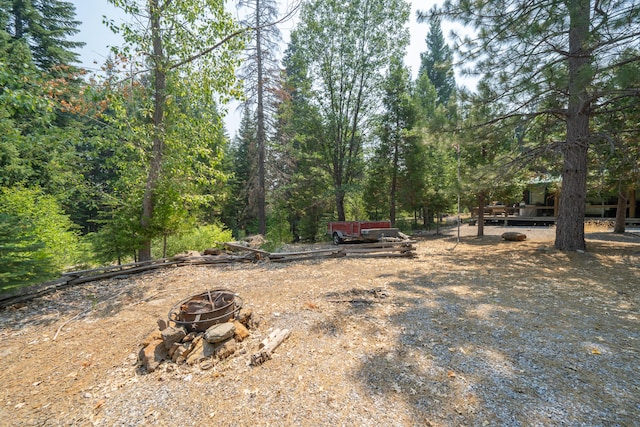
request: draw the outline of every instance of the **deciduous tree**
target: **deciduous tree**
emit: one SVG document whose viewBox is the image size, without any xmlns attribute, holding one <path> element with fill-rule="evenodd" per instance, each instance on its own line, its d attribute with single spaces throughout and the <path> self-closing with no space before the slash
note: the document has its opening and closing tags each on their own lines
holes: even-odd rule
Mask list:
<svg viewBox="0 0 640 427">
<path fill-rule="evenodd" d="M 346 3 L 335 0 L 318 0 L 305 4 L 302 8 L 299 27 L 295 31 L 301 53 L 307 65 L 308 75 L 313 83 L 312 101 L 322 116 L 324 137 L 319 143 L 318 150 L 322 168 L 331 176 L 338 219 L 345 220 L 345 197 L 355 183 L 363 176 L 363 142 L 371 131 L 370 121 L 377 109 L 380 90 L 380 76 L 389 63 L 391 57 L 401 55 L 408 42 L 407 24 L 409 11 L 408 4 L 401 0 L 357 0 Z"/>
<path fill-rule="evenodd" d="M 151 239 L 155 235 L 153 221 L 157 200 L 157 192 L 162 179 L 166 177 L 167 167 L 176 167 L 175 163 L 166 161 L 165 157 L 172 148 L 194 142 L 184 138 L 196 136 L 199 132 L 185 134 L 181 126 L 188 125 L 179 109 L 172 109 L 172 104 L 179 96 L 202 113 L 216 109 L 216 101 L 224 102 L 236 91 L 234 74 L 237 54 L 242 46 L 241 30 L 224 8 L 224 2 L 217 0 L 195 0 L 189 1 L 151 0 L 147 2 L 132 0 L 109 0 L 114 4 L 136 18 L 135 23 L 117 25 L 110 23 L 111 28 L 121 33 L 127 44 L 124 53 L 141 53 L 149 67 L 149 78 L 151 89 L 146 107 L 151 125 L 139 137 L 150 140 L 152 146 L 148 147 L 147 171 L 140 222 L 144 240 L 139 252 L 139 259 L 144 260 L 151 258 Z M 216 112 L 207 116 L 208 120 L 199 120 L 199 131 L 221 129 L 220 116 Z M 206 123 L 207 128 L 201 127 Z"/>
</svg>

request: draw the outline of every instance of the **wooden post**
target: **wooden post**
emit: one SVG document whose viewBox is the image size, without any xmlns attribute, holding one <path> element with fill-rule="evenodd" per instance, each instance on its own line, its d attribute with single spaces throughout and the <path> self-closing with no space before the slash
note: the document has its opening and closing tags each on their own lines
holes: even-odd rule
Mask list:
<svg viewBox="0 0 640 427">
<path fill-rule="evenodd" d="M 637 201 L 636 196 L 636 189 L 632 187 L 629 191 L 628 199 L 629 207 L 629 213 L 628 218 L 636 218 L 636 205 Z"/>
</svg>

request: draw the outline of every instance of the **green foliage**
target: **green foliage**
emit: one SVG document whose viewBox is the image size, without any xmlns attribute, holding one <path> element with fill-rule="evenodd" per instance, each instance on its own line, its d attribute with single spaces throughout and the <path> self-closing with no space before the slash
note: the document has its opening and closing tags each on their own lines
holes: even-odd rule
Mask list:
<svg viewBox="0 0 640 427">
<path fill-rule="evenodd" d="M 75 8 L 72 2 L 55 0 L 28 1 L 13 1 L 11 7 L 7 11 L 6 18 L 8 22 L 2 22 L 5 29 L 16 39 L 21 39 L 29 42 L 35 62 L 42 70 L 52 71 L 55 66 L 67 65 L 77 62 L 79 55 L 76 50 L 85 44 L 81 42 L 69 40 L 69 37 L 78 33 L 80 22 L 75 19 Z"/>
<path fill-rule="evenodd" d="M 310 103 L 317 107 L 322 119 L 323 137 L 314 142 L 318 144 L 311 150 L 318 154 L 319 165 L 331 177 L 338 220 L 345 220 L 345 196 L 362 177 L 364 167 L 363 156 L 363 144 L 365 135 L 370 129 L 370 121 L 375 113 L 376 100 L 380 94 L 380 73 L 388 66 L 390 58 L 400 56 L 408 44 L 408 33 L 405 26 L 409 17 L 409 5 L 401 0 L 391 0 L 372 2 L 355 0 L 347 4 L 334 0 L 320 0 L 304 4 L 301 13 L 300 24 L 291 38 L 297 45 L 294 51 L 298 58 L 304 65 L 298 67 L 315 84 L 309 94 Z"/>
<path fill-rule="evenodd" d="M 125 113 L 131 109 L 128 96 L 117 96 L 111 111 L 111 122 L 130 135 L 133 141 L 140 142 L 137 158 L 143 173 L 127 183 L 143 183 L 144 191 L 141 201 L 140 219 L 142 242 L 139 253 L 141 259 L 151 258 L 151 242 L 153 238 L 170 233 L 177 223 L 196 207 L 207 205 L 211 208 L 223 195 L 218 188 L 225 178 L 220 172 L 219 163 L 225 145 L 219 107 L 227 102 L 230 96 L 240 96 L 235 75 L 238 54 L 243 45 L 242 33 L 233 18 L 224 10 L 224 2 L 216 0 L 174 2 L 157 0 L 146 2 L 131 0 L 109 0 L 135 18 L 120 25 L 109 22 L 111 28 L 122 35 L 127 45 L 118 51 L 122 58 L 129 57 L 132 51 L 142 52 L 144 59 L 135 58 L 140 69 L 127 76 L 132 87 L 137 80 L 136 75 L 146 77 L 137 81 L 141 86 L 150 83 L 146 89 L 139 91 L 135 102 L 138 113 L 132 117 Z M 128 95 L 126 86 L 116 86 L 116 91 Z M 172 197 L 179 194 L 182 200 L 174 201 Z M 163 206 L 156 204 L 164 200 Z"/>
<path fill-rule="evenodd" d="M 308 69 L 297 41 L 297 35 L 293 33 L 291 42 L 285 54 L 284 63 L 286 72 L 281 93 L 276 130 L 270 150 L 270 164 L 273 178 L 277 181 L 270 193 L 270 203 L 272 211 L 287 212 L 287 221 L 290 225 L 294 240 L 315 241 L 319 233 L 319 222 L 326 212 L 333 212 L 333 195 L 330 176 L 323 164 L 322 157 L 318 150 L 321 141 L 324 137 L 321 115 L 318 108 L 312 104 L 311 82 L 307 74 Z"/>
<path fill-rule="evenodd" d="M 33 225 L 21 220 L 17 216 L 5 213 L 0 213 L 0 292 L 54 278 L 56 273 L 52 255 L 44 251 L 45 245 L 35 233 Z"/>
<path fill-rule="evenodd" d="M 220 243 L 232 241 L 233 237 L 231 231 L 224 228 L 218 224 L 210 224 L 212 225 L 197 226 L 168 237 L 166 243 L 167 244 L 166 253 L 168 257 L 190 250 L 203 251 L 208 248 L 216 247 Z M 154 253 L 154 257 L 158 258 L 162 257 L 162 253 L 160 249 L 163 243 L 159 240 L 154 243 L 154 247 L 157 248 Z"/>
<path fill-rule="evenodd" d="M 120 194 L 105 197 L 103 210 L 96 221 L 98 227 L 97 231 L 88 234 L 86 238 L 91 244 L 94 261 L 101 265 L 116 262 L 120 264 L 130 260 L 136 260 L 136 251 L 140 247 L 142 239 L 139 221 L 139 197 L 120 198 Z"/>
<path fill-rule="evenodd" d="M 439 16 L 434 15 L 429 18 L 430 27 L 429 32 L 426 38 L 427 51 L 420 54 L 421 62 L 418 77 L 420 81 L 425 75 L 437 92 L 436 105 L 447 105 L 455 91 L 455 80 L 453 68 L 453 53 L 450 47 L 446 44 L 441 28 L 441 20 Z"/>
<path fill-rule="evenodd" d="M 72 223 L 62 211 L 57 201 L 51 196 L 45 195 L 40 190 L 15 187 L 13 188 L 0 188 L 0 213 L 6 222 L 3 228 L 5 248 L 2 255 L 9 264 L 18 262 L 17 271 L 13 271 L 10 275 L 16 274 L 4 284 L 18 285 L 31 284 L 35 281 L 58 276 L 64 269 L 76 263 L 81 257 L 79 242 Z M 11 224 L 17 226 L 12 229 Z"/>
<path fill-rule="evenodd" d="M 222 221 L 232 230 L 234 235 L 238 238 L 242 235 L 252 234 L 256 232 L 252 227 L 257 220 L 255 191 L 256 181 L 256 132 L 253 115 L 248 108 L 244 108 L 239 130 L 233 142 L 227 146 L 222 165 L 223 170 L 230 178 L 226 187 L 227 192 L 222 212 Z"/>
<path fill-rule="evenodd" d="M 268 231 L 266 237 L 267 242 L 262 248 L 271 252 L 282 246 L 283 244 L 292 243 L 294 239 L 292 234 L 290 225 L 287 219 L 287 212 L 283 210 L 278 210 L 271 213 L 268 218 Z"/>
</svg>

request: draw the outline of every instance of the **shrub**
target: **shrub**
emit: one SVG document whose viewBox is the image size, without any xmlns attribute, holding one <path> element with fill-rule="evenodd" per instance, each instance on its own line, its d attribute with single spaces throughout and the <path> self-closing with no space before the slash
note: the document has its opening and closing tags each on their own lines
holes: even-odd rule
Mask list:
<svg viewBox="0 0 640 427">
<path fill-rule="evenodd" d="M 1 188 L 0 193 L 0 224 L 1 222 L 0 263 L 3 269 L 0 273 L 0 286 L 4 288 L 28 285 L 59 276 L 65 267 L 75 264 L 81 255 L 78 237 L 74 230 L 74 225 L 67 215 L 63 214 L 60 206 L 54 197 L 45 195 L 38 189 L 12 188 Z"/>
<path fill-rule="evenodd" d="M 176 254 L 190 250 L 202 251 L 205 249 L 213 247 L 219 242 L 227 242 L 233 240 L 232 231 L 225 229 L 219 224 L 209 224 L 211 225 L 200 226 L 186 232 L 167 237 L 167 245 L 166 256 L 170 257 Z M 154 258 L 161 258 L 163 254 L 163 239 L 156 239 L 153 243 L 153 254 Z"/>
</svg>

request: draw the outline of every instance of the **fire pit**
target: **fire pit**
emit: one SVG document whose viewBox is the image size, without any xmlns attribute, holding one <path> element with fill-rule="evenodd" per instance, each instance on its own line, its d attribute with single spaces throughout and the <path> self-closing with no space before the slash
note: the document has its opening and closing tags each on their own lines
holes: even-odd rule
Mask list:
<svg viewBox="0 0 640 427">
<path fill-rule="evenodd" d="M 235 316 L 238 311 L 242 308 L 242 301 L 237 295 L 230 291 L 225 289 L 219 289 L 217 290 L 210 290 L 200 294 L 194 295 L 175 304 L 169 312 L 168 317 L 169 321 L 174 323 L 178 326 L 183 326 L 189 332 L 201 332 L 205 331 L 214 324 L 226 322 Z"/>
</svg>

